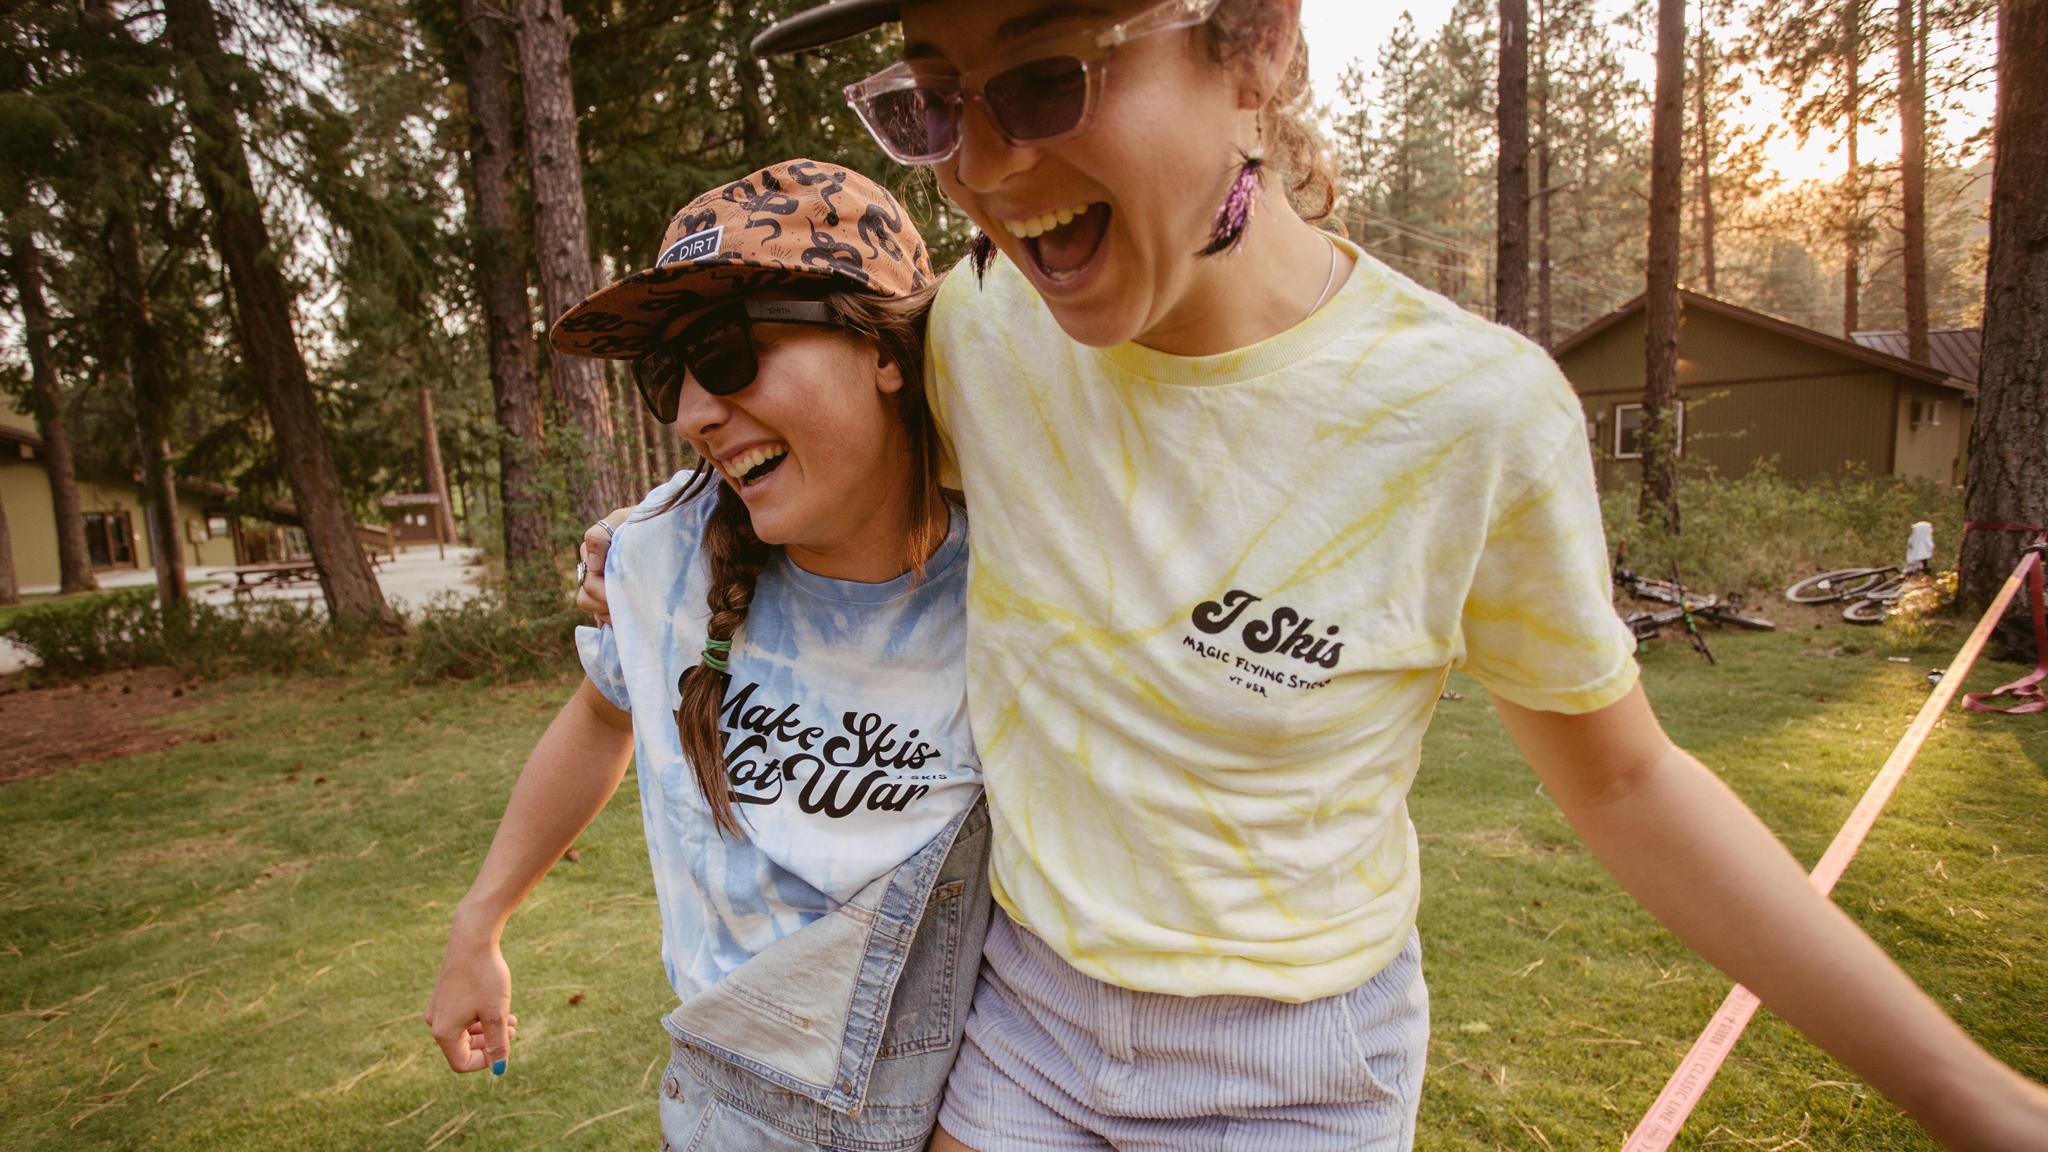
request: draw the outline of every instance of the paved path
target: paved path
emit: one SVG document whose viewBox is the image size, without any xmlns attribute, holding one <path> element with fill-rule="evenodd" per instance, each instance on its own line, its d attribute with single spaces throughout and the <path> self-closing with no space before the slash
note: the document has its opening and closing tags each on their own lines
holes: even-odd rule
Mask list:
<svg viewBox="0 0 2048 1152">
<path fill-rule="evenodd" d="M 387 600 L 403 613 L 416 613 L 430 601 L 445 594 L 459 600 L 475 596 L 484 570 L 479 550 L 449 546 L 444 560 L 433 545 L 415 545 L 401 549 L 394 560 L 386 561 L 376 575 Z M 234 603 L 232 573 L 222 568 L 187 568 L 188 581 L 216 580 L 220 582 L 193 589 L 195 598 L 212 604 L 227 605 Z M 289 587 L 270 587 L 254 590 L 253 598 L 265 600 L 288 600 L 321 603 L 321 595 L 317 581 Z M 155 586 L 154 570 L 150 569 L 100 573 L 99 583 L 103 589 Z M 26 651 L 0 638 L 0 676 L 18 670 L 30 663 Z"/>
</svg>

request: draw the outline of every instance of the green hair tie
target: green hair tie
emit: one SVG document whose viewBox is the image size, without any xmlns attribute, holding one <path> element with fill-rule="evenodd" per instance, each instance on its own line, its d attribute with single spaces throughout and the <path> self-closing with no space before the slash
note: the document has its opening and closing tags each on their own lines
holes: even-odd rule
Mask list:
<svg viewBox="0 0 2048 1152">
<path fill-rule="evenodd" d="M 731 639 L 706 639 L 700 660 L 702 664 L 720 673 L 729 673 L 729 667 L 723 656 L 730 653 L 732 643 Z"/>
</svg>

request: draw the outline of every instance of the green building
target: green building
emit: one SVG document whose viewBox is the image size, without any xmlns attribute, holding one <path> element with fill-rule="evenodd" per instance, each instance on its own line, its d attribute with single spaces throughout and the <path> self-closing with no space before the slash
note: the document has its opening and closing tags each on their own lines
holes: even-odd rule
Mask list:
<svg viewBox="0 0 2048 1152">
<path fill-rule="evenodd" d="M 0 506 L 4 506 L 17 585 L 23 594 L 56 592 L 59 584 L 57 533 L 43 443 L 34 420 L 0 396 Z M 128 475 L 80 475 L 76 477 L 86 527 L 87 547 L 96 573 L 110 574 L 132 569 L 151 570 L 155 562 L 141 483 Z M 181 478 L 179 482 L 179 549 L 189 571 L 238 564 L 237 521 L 225 509 L 235 490 L 227 485 Z"/>
<path fill-rule="evenodd" d="M 1976 335 L 1972 330 L 1934 333 L 1934 365 L 1917 364 L 1894 353 L 1904 345 L 1895 333 L 1868 333 L 1846 340 L 1689 291 L 1681 291 L 1679 370 L 1681 453 L 1686 460 L 1710 463 L 1721 475 L 1743 475 L 1761 461 L 1774 460 L 1779 473 L 1794 480 L 1836 474 L 1852 464 L 1873 475 L 1915 476 L 1957 485 L 1963 481 L 1976 394 Z M 1640 297 L 1567 338 L 1553 353 L 1580 397 L 1602 486 L 1635 476 L 1645 371 L 1643 301 Z"/>
</svg>

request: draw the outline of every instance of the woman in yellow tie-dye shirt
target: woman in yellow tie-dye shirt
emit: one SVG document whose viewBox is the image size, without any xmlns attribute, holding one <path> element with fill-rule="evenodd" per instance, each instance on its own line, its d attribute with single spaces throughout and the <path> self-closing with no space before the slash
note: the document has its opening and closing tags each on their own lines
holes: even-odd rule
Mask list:
<svg viewBox="0 0 2048 1152">
<path fill-rule="evenodd" d="M 1670 928 L 1956 1147 L 2044 1148 L 2048 1095 L 1984 1054 L 1831 903 L 1736 796 L 1664 735 L 1638 686 L 1632 639 L 1613 614 L 1588 449 L 1575 396 L 1540 349 L 1426 291 L 1308 222 L 1331 202 L 1311 129 L 1297 0 L 835 0 L 773 27 L 755 43 L 764 54 L 811 48 L 900 19 L 904 60 L 847 92 L 878 141 L 899 161 L 932 165 L 942 189 L 989 236 L 937 300 L 928 346 L 932 398 L 975 518 L 969 597 L 969 701 L 994 823 L 993 884 L 1000 909 L 935 1149 L 1402 1149 L 1412 1144 L 1428 1012 L 1413 929 L 1421 887 L 1406 800 L 1431 712 L 1451 668 L 1476 675 L 1548 792 L 1619 882 Z"/>
</svg>

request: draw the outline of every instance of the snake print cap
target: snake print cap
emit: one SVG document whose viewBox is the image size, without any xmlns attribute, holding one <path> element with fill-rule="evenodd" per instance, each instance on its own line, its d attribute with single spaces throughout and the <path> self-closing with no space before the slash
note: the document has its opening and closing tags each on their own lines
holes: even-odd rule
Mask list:
<svg viewBox="0 0 2048 1152">
<path fill-rule="evenodd" d="M 899 201 L 870 179 L 842 166 L 800 159 L 774 164 L 691 200 L 669 223 L 654 264 L 596 292 L 560 317 L 549 334 L 553 347 L 565 353 L 611 359 L 634 358 L 649 350 L 677 317 L 734 296 L 778 289 L 856 292 L 888 299 L 905 297 L 934 279 L 924 243 Z"/>
</svg>

